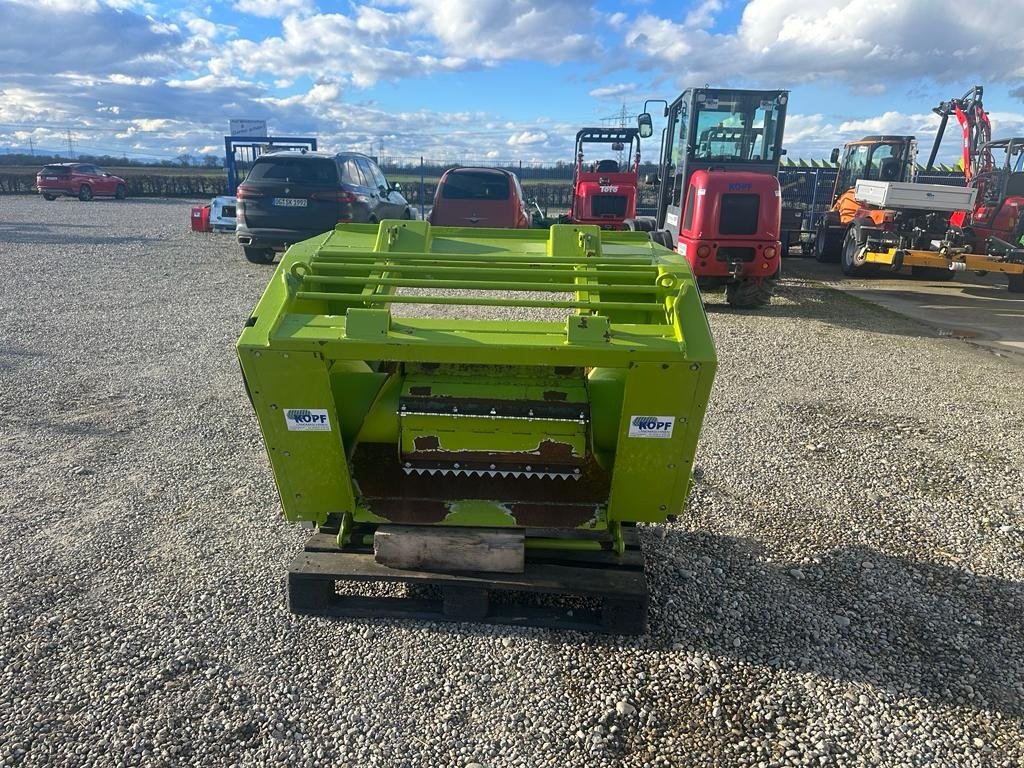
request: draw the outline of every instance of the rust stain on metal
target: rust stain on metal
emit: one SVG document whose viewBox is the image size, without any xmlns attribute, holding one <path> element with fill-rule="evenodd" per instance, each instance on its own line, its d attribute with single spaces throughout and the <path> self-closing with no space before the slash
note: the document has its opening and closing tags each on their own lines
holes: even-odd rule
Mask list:
<svg viewBox="0 0 1024 768">
<path fill-rule="evenodd" d="M 437 436 L 429 435 L 431 436 L 419 436 L 414 439 L 414 445 L 417 452 L 424 451 L 422 452 L 440 451 L 440 441 Z M 443 455 L 446 452 L 441 451 Z"/>
<path fill-rule="evenodd" d="M 449 512 L 448 503 L 444 501 L 428 499 L 402 498 L 389 497 L 372 499 L 368 506 L 373 513 L 394 523 L 411 524 L 415 523 L 426 524 L 433 524 L 442 522 Z"/>
<path fill-rule="evenodd" d="M 451 451 L 443 449 L 437 436 L 416 436 L 413 442 L 415 450 L 404 455 L 406 459 L 441 461 L 494 462 L 498 464 L 524 464 L 532 462 L 554 465 L 580 466 L 584 458 L 575 451 L 575 447 L 571 444 L 550 439 L 541 441 L 536 450 L 524 451 L 483 451 L 463 450 Z"/>
</svg>

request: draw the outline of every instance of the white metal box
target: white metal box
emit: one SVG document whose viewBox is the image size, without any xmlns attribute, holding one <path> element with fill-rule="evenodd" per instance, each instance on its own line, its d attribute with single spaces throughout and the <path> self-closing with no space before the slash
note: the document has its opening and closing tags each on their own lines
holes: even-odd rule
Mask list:
<svg viewBox="0 0 1024 768">
<path fill-rule="evenodd" d="M 234 232 L 236 228 L 236 198 L 232 196 L 222 196 L 211 199 L 210 223 L 214 232 Z"/>
<path fill-rule="evenodd" d="M 945 211 L 969 210 L 973 208 L 977 189 L 942 185 L 868 180 L 857 180 L 855 190 L 855 199 L 859 202 L 870 204 L 879 208 Z"/>
</svg>

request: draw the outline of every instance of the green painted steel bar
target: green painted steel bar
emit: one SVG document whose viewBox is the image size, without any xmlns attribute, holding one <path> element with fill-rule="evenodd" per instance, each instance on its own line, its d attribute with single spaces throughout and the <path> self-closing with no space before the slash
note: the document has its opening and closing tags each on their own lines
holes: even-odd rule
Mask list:
<svg viewBox="0 0 1024 768">
<path fill-rule="evenodd" d="M 352 512 L 346 511 L 342 515 L 337 536 L 337 543 L 339 548 L 343 547 L 348 543 L 353 526 L 354 525 Z"/>
<path fill-rule="evenodd" d="M 510 307 L 581 309 L 601 311 L 625 311 L 664 312 L 664 307 L 658 303 L 616 302 L 601 302 L 538 300 L 514 298 L 507 299 L 487 298 L 471 296 L 466 297 L 390 295 L 380 294 L 358 294 L 300 291 L 295 294 L 297 299 L 328 301 L 338 301 L 356 303 L 362 302 L 384 304 L 394 303 Z"/>
<path fill-rule="evenodd" d="M 498 282 L 490 281 L 372 277 L 321 276 L 307 273 L 303 277 L 303 284 L 312 283 L 327 285 L 356 285 L 465 290 L 498 291 L 524 291 L 561 293 L 574 292 L 583 287 L 589 288 L 593 293 L 624 293 L 647 294 L 659 297 L 667 293 L 678 293 L 677 289 L 654 285 L 621 286 L 592 283 L 554 283 L 511 281 Z"/>
<path fill-rule="evenodd" d="M 536 549 L 553 550 L 557 549 L 579 551 L 599 551 L 603 549 L 601 540 L 591 539 L 577 539 L 538 537 L 526 537 L 524 542 L 526 549 Z"/>
<path fill-rule="evenodd" d="M 506 276 L 511 273 L 527 275 L 539 278 L 564 278 L 568 276 L 587 278 L 600 278 L 605 280 L 622 279 L 633 279 L 639 276 L 657 276 L 657 268 L 633 271 L 582 269 L 539 269 L 528 266 L 514 266 L 510 265 L 501 269 L 480 267 L 470 268 L 474 277 L 489 275 Z M 468 269 L 450 266 L 408 265 L 387 264 L 383 265 L 365 265 L 341 263 L 326 263 L 315 261 L 311 264 L 312 274 L 319 274 L 322 269 L 334 272 L 365 274 L 371 266 L 379 267 L 379 271 L 406 274 L 454 274 L 465 275 Z"/>
<path fill-rule="evenodd" d="M 565 265 L 569 266 L 578 265 L 586 266 L 605 265 L 618 267 L 631 266 L 651 268 L 653 259 L 621 256 L 548 256 L 542 253 L 531 255 L 476 253 L 453 253 L 439 252 L 419 253 L 394 251 L 368 252 L 326 251 L 323 247 L 315 252 L 315 261 L 330 261 L 330 257 L 337 256 L 342 261 L 347 262 L 362 258 L 378 263 L 384 261 L 405 262 L 428 261 L 464 261 L 468 263 L 485 265 L 499 263 L 535 264 L 539 266 Z"/>
</svg>

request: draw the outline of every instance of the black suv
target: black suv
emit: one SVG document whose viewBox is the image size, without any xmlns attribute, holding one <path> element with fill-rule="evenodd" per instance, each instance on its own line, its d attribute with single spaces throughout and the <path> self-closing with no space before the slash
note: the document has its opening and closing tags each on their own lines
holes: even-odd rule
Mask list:
<svg viewBox="0 0 1024 768">
<path fill-rule="evenodd" d="M 374 223 L 385 218 L 412 218 L 412 211 L 397 185 L 389 185 L 380 169 L 368 156 L 354 153 L 334 154 L 293 150 L 267 153 L 257 158 L 243 183 L 237 189 L 237 218 L 236 235 L 250 263 L 272 263 L 276 251 L 283 251 L 289 245 L 331 230 L 339 223 Z"/>
</svg>

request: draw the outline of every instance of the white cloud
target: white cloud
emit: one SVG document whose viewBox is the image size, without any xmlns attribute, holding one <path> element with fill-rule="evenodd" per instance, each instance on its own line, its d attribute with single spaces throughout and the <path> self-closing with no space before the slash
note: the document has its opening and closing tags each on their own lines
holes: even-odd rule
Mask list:
<svg viewBox="0 0 1024 768">
<path fill-rule="evenodd" d="M 410 18 L 417 24 L 428 30 L 447 47 L 448 53 L 482 60 L 529 59 L 556 63 L 601 52 L 600 38 L 590 33 L 598 16 L 589 0 L 435 0 L 406 0 L 412 11 Z"/>
<path fill-rule="evenodd" d="M 590 96 L 596 98 L 616 98 L 627 95 L 635 95 L 637 91 L 637 85 L 631 82 L 629 83 L 622 83 L 599 87 L 594 89 L 589 92 Z"/>
<path fill-rule="evenodd" d="M 685 59 L 692 49 L 688 41 L 690 36 L 688 30 L 683 26 L 662 18 L 645 13 L 640 16 L 625 35 L 626 46 L 633 49 L 655 65 L 676 66 Z"/>
<path fill-rule="evenodd" d="M 134 77 L 160 76 L 180 66 L 177 56 L 184 39 L 177 27 L 129 10 L 121 10 L 94 1 L 76 2 L 61 0 L 43 0 L 28 2 L 21 0 L 0 0 L 0 18 L 16 19 L 16 33 L 0 34 L 0 67 L 5 83 L 11 83 L 16 76 L 29 73 L 40 77 L 67 74 L 81 77 L 94 76 L 103 78 L 112 72 Z"/>
<path fill-rule="evenodd" d="M 319 14 L 308 17 L 289 16 L 282 21 L 282 34 L 257 41 L 245 39 L 233 40 L 209 61 L 209 67 L 212 72 L 240 71 L 255 76 L 270 72 L 280 79 L 306 76 L 319 79 L 347 79 L 359 87 L 368 87 L 379 81 L 409 76 L 422 76 L 439 71 L 461 70 L 474 65 L 466 59 L 453 56 L 439 56 L 412 48 L 393 47 L 395 43 L 390 32 L 392 25 L 389 15 L 381 12 L 366 13 L 360 12 L 354 17 L 341 14 Z"/>
<path fill-rule="evenodd" d="M 696 29 L 705 29 L 714 25 L 714 15 L 723 9 L 721 0 L 704 0 L 701 4 L 689 12 L 686 17 L 684 23 L 685 26 Z"/>
<path fill-rule="evenodd" d="M 185 20 L 185 24 L 189 31 L 204 38 L 211 39 L 217 35 L 218 29 L 217 25 L 206 19 L 194 17 Z"/>
<path fill-rule="evenodd" d="M 291 14 L 307 14 L 312 12 L 312 4 L 307 0 L 237 0 L 235 7 L 241 12 L 265 18 L 272 18 L 285 17 Z"/>
<path fill-rule="evenodd" d="M 506 142 L 511 146 L 518 146 L 531 145 L 541 143 L 548 139 L 548 133 L 541 131 L 534 132 L 528 131 L 524 131 L 511 135 Z"/>
<path fill-rule="evenodd" d="M 705 1 L 680 24 L 649 14 L 642 14 L 623 37 L 625 45 L 646 58 L 645 65 L 679 77 L 677 83 L 751 81 L 781 85 L 832 79 L 847 83 L 907 81 L 923 78 L 945 83 L 974 79 L 1007 82 L 1024 79 L 1024 35 L 993 35 L 993 30 L 1018 28 L 1021 10 L 1020 2 L 994 3 L 983 9 L 955 0 L 904 0 L 880 3 L 873 0 L 749 0 L 738 27 L 732 33 L 712 34 L 706 28 L 717 4 Z"/>
<path fill-rule="evenodd" d="M 175 123 L 168 119 L 137 119 L 129 122 L 139 131 L 150 132 L 165 130 Z"/>
<path fill-rule="evenodd" d="M 939 120 L 938 116 L 933 113 L 905 114 L 898 111 L 887 111 L 883 114 L 863 119 L 844 121 L 839 124 L 838 131 L 846 133 L 911 134 L 925 130 L 937 130 Z"/>
</svg>

